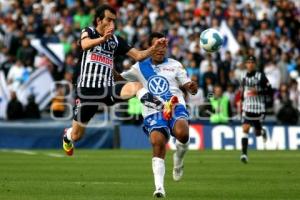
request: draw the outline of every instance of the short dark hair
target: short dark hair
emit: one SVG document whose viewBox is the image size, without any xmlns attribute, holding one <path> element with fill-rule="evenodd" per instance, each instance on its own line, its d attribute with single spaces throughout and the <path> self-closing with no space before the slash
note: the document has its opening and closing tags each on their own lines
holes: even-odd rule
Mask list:
<svg viewBox="0 0 300 200">
<path fill-rule="evenodd" d="M 150 47 L 152 44 L 152 40 L 155 38 L 163 38 L 166 36 L 162 33 L 158 32 L 152 32 L 149 37 L 148 43 Z"/>
<path fill-rule="evenodd" d="M 96 10 L 93 23 L 95 27 L 96 25 L 97 27 L 97 19 L 98 17 L 101 21 L 105 16 L 105 10 L 109 10 L 112 13 L 116 15 L 116 10 L 110 6 L 106 4 L 104 4 L 96 8 Z"/>
<path fill-rule="evenodd" d="M 245 62 L 250 62 L 248 61 L 253 62 L 255 63 L 256 61 L 256 57 L 251 55 L 249 55 L 245 58 Z"/>
</svg>

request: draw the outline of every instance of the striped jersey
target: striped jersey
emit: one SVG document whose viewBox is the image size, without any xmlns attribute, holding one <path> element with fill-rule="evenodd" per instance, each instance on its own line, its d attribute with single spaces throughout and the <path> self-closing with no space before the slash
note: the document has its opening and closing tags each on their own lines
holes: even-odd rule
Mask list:
<svg viewBox="0 0 300 200">
<path fill-rule="evenodd" d="M 77 87 L 86 88 L 97 88 L 110 87 L 114 85 L 114 80 L 112 71 L 114 64 L 114 57 L 120 55 L 125 55 L 131 48 L 125 40 L 118 36 L 114 35 L 112 37 L 103 43 L 92 48 L 82 52 L 81 63 L 80 75 L 78 80 Z M 87 32 L 89 38 L 94 39 L 101 37 L 100 35 L 94 27 L 88 27 L 84 29 L 83 28 L 82 33 Z"/>
<path fill-rule="evenodd" d="M 260 72 L 254 71 L 249 73 L 249 72 L 243 74 L 242 77 L 241 88 L 242 86 L 242 108 L 244 112 L 254 113 L 261 114 L 259 113 L 264 113 L 266 111 L 265 104 L 265 96 L 270 94 L 272 90 L 271 86 L 268 80 L 264 74 Z M 250 90 L 255 89 L 257 92 L 257 94 L 253 94 Z"/>
</svg>

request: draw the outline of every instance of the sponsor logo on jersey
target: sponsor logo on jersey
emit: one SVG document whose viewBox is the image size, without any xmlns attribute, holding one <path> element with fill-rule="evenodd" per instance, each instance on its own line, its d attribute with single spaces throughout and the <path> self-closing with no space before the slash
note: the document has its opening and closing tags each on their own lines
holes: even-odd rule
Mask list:
<svg viewBox="0 0 300 200">
<path fill-rule="evenodd" d="M 167 79 L 165 77 L 157 75 L 155 75 L 151 77 L 150 78 L 148 81 L 148 89 L 153 95 L 157 95 L 158 96 L 166 94 L 169 90 L 169 83 Z"/>
<path fill-rule="evenodd" d="M 164 71 L 174 72 L 175 70 L 176 69 L 168 68 L 162 68 L 163 72 Z"/>
<path fill-rule="evenodd" d="M 102 63 L 106 65 L 112 66 L 113 64 L 113 59 L 111 58 L 109 58 L 105 56 L 93 53 L 92 55 L 91 53 L 91 61 Z"/>
</svg>

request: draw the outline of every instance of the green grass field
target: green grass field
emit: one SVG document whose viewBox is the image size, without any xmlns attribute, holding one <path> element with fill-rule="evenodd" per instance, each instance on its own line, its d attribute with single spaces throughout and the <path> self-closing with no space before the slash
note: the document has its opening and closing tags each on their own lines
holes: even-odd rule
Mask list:
<svg viewBox="0 0 300 200">
<path fill-rule="evenodd" d="M 142 200 L 153 199 L 152 194 L 154 189 L 151 165 L 151 151 L 99 150 L 77 150 L 75 157 L 62 157 L 62 151 L 52 151 L 36 151 L 22 152 L 0 151 L 0 200 L 7 200 L 100 200 Z M 218 200 L 225 199 L 232 200 L 236 199 L 247 200 L 268 199 L 272 200 L 293 199 L 300 200 L 300 151 L 250 151 L 250 163 L 246 165 L 239 162 L 240 153 L 236 151 L 189 151 L 186 157 L 184 178 L 179 182 L 174 182 L 171 175 L 172 171 L 171 152 L 168 153 L 166 169 L 165 186 L 167 194 L 167 199 L 182 200 L 209 200 L 214 199 Z"/>
</svg>

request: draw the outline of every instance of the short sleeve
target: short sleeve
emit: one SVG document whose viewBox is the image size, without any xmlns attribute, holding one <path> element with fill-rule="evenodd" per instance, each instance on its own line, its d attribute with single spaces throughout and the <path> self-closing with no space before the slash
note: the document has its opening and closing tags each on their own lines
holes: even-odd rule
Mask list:
<svg viewBox="0 0 300 200">
<path fill-rule="evenodd" d="M 83 29 L 82 30 L 80 35 L 79 44 L 81 47 L 81 41 L 87 37 L 93 39 L 97 38 L 95 34 L 94 33 L 93 29 L 91 27 L 87 27 Z M 88 35 L 87 36 L 83 36 L 82 38 L 82 34 L 85 33 L 86 31 Z"/>
<path fill-rule="evenodd" d="M 139 80 L 138 76 L 139 76 L 137 65 L 139 64 L 137 63 L 135 64 L 128 70 L 121 73 L 121 76 L 128 81 L 139 81 L 138 78 Z"/>
<path fill-rule="evenodd" d="M 81 34 L 85 32 L 89 33 L 88 34 L 88 37 L 91 38 L 93 38 L 93 30 L 89 27 L 85 27 L 87 28 L 82 29 Z"/>
<path fill-rule="evenodd" d="M 115 53 L 116 56 L 120 55 L 124 55 L 132 48 L 122 37 L 116 36 L 118 41 L 118 45 Z"/>
<path fill-rule="evenodd" d="M 185 69 L 182 65 L 182 64 L 178 62 L 178 67 L 176 76 L 178 81 L 179 81 L 180 85 L 183 85 L 191 81 L 189 77 L 188 79 L 187 73 Z"/>
</svg>

